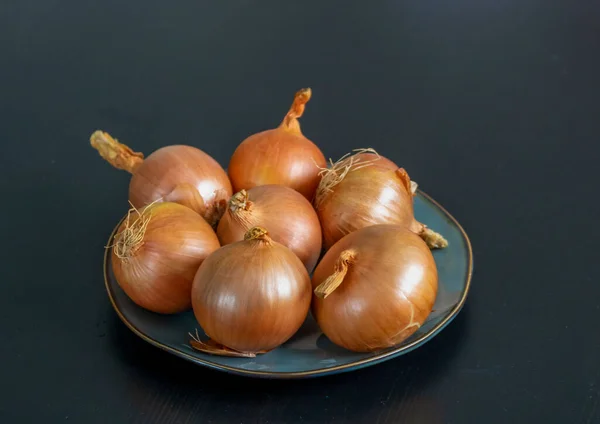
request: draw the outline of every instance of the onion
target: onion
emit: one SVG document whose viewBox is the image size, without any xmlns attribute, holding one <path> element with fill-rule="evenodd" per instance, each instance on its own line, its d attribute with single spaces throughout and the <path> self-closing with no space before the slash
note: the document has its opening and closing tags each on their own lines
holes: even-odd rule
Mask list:
<svg viewBox="0 0 600 424">
<path fill-rule="evenodd" d="M 304 264 L 309 272 L 313 270 L 321 253 L 322 238 L 319 220 L 313 207 L 302 195 L 290 188 L 278 185 L 265 185 L 243 190 L 233 195 L 229 202 L 229 207 L 218 225 L 217 232 L 221 245 L 226 245 L 243 239 L 246 232 L 251 228 L 257 226 L 267 228 L 272 239 L 291 249 L 300 259 Z"/>
<path fill-rule="evenodd" d="M 231 184 L 225 171 L 213 158 L 201 150 L 191 146 L 181 145 L 166 146 L 155 151 L 144 160 L 142 153 L 134 152 L 128 147 L 120 143 L 106 132 L 96 131 L 91 136 L 91 145 L 114 167 L 128 171 L 132 174 L 129 189 L 129 200 L 137 209 L 159 200 L 170 201 L 188 206 L 203 216 L 209 224 L 215 226 L 226 208 L 227 201 L 232 193 Z"/>
<path fill-rule="evenodd" d="M 311 88 L 301 89 L 296 93 L 292 106 L 279 127 L 254 134 L 245 139 L 236 149 L 230 161 L 228 171 L 235 192 L 261 185 L 277 184 L 291 187 L 305 196 L 311 202 L 319 182 L 319 167 L 326 167 L 326 160 L 319 148 L 302 134 L 298 120 L 302 116 L 305 106 L 311 96 Z"/>
<path fill-rule="evenodd" d="M 407 172 L 389 160 L 380 156 L 372 149 L 359 149 L 355 155 L 346 155 L 328 169 L 321 169 L 322 179 L 317 190 L 314 203 L 322 226 L 324 246 L 327 249 L 344 236 L 361 228 L 377 224 L 392 224 L 404 226 L 422 237 L 430 248 L 444 248 L 449 244 L 443 237 L 415 219 L 413 207 L 413 199 L 418 185 L 411 181 Z"/>
<path fill-rule="evenodd" d="M 402 226 L 390 225 L 375 225 L 358 230 L 344 237 L 327 252 L 315 270 L 312 280 L 315 295 L 312 306 L 313 315 L 324 333 L 333 343 L 353 351 L 362 352 L 373 351 L 396 345 L 414 333 L 423 323 L 431 311 L 437 294 L 438 280 L 436 265 L 430 250 L 422 239 Z"/>
<path fill-rule="evenodd" d="M 132 207 L 113 240 L 111 259 L 115 276 L 119 285 L 133 302 L 146 309 L 157 313 L 168 314 L 181 312 L 191 307 L 191 289 L 194 277 L 201 264 L 208 255 L 220 247 L 216 234 L 203 218 L 187 207 L 171 202 L 153 203 L 140 212 Z"/>
<path fill-rule="evenodd" d="M 193 310 L 199 324 L 214 343 L 225 348 L 216 349 L 214 344 L 200 343 L 198 339 L 191 345 L 208 353 L 221 354 L 226 350 L 254 354 L 273 349 L 288 340 L 300 328 L 308 313 L 311 300 L 311 288 L 309 275 L 301 261 L 290 249 L 272 240 L 264 229 L 255 226 L 247 232 L 244 240 L 223 247 L 207 258 L 199 269 L 195 277 L 192 292 Z"/>
</svg>

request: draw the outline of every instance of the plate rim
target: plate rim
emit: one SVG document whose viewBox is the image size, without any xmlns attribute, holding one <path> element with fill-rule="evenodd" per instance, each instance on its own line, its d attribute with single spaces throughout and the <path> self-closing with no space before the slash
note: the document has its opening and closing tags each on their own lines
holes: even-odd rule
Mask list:
<svg viewBox="0 0 600 424">
<path fill-rule="evenodd" d="M 321 376 L 358 369 L 370 365 L 374 365 L 386 359 L 408 352 L 430 340 L 437 334 L 458 315 L 465 303 L 470 289 L 473 271 L 473 254 L 470 240 L 466 232 L 459 222 L 439 203 L 420 189 L 416 189 L 418 193 L 437 207 L 454 223 L 461 233 L 467 245 L 468 255 L 467 274 L 465 288 L 459 301 L 445 318 L 441 321 L 428 332 L 408 344 L 375 356 L 336 366 L 304 371 L 292 371 L 288 372 L 274 371 L 247 370 L 200 359 L 185 352 L 166 345 L 142 332 L 124 316 L 117 305 L 108 280 L 108 260 L 110 249 L 105 248 L 103 266 L 103 271 L 105 286 L 111 304 L 117 315 L 130 331 L 148 343 L 183 359 L 215 370 L 224 371 L 232 374 L 275 379 L 289 379 Z M 122 218 L 112 231 L 110 235 L 106 246 L 110 246 L 112 240 L 121 223 Z"/>
</svg>

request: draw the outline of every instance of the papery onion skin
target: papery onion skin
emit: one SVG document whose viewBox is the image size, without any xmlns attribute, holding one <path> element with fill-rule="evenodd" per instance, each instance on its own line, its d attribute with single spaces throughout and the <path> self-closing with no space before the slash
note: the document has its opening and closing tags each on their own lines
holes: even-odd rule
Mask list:
<svg viewBox="0 0 600 424">
<path fill-rule="evenodd" d="M 312 305 L 313 315 L 326 336 L 335 344 L 356 352 L 371 352 L 396 345 L 410 336 L 422 325 L 432 309 L 437 295 L 438 285 L 437 269 L 430 249 L 420 237 L 403 227 L 390 225 L 376 225 L 355 231 L 338 241 L 325 255 L 314 272 L 312 283 L 315 290 L 333 274 L 341 255 L 350 253 L 346 272 L 340 284 L 326 298 L 314 295 Z"/>
<path fill-rule="evenodd" d="M 119 254 L 118 243 L 126 228 L 131 226 L 139 216 L 137 212 L 130 210 L 129 222 L 126 218 L 117 231 L 111 254 L 113 271 L 119 285 L 134 303 L 150 311 L 163 314 L 172 314 L 191 309 L 191 289 L 194 277 L 201 264 L 209 255 L 220 247 L 216 234 L 204 219 L 192 210 L 182 205 L 170 202 L 154 203 L 139 211 L 144 219 L 148 219 L 146 227 L 138 244 L 129 246 L 125 255 Z"/>
<path fill-rule="evenodd" d="M 293 188 L 311 201 L 320 180 L 319 173 L 319 167 L 326 167 L 326 161 L 322 152 L 314 143 L 302 134 L 298 120 L 312 94 L 311 89 L 307 88 L 298 91 L 290 110 L 279 127 L 254 134 L 245 139 L 236 149 L 229 163 L 228 172 L 235 192 L 261 185 L 278 184 Z"/>
<path fill-rule="evenodd" d="M 370 149 L 365 153 L 358 153 L 336 162 L 335 169 L 324 170 L 324 175 L 316 194 L 315 205 L 322 227 L 324 243 L 324 248 L 328 249 L 345 235 L 362 228 L 378 224 L 401 225 L 422 236 L 431 247 L 446 247 L 447 243 L 445 239 L 416 220 L 414 216 L 413 199 L 416 186 L 403 168 L 398 168 L 392 161 L 376 154 L 369 153 Z M 348 172 L 343 171 L 348 167 Z"/>
<path fill-rule="evenodd" d="M 198 148 L 185 145 L 173 145 L 159 148 L 143 160 L 143 154 L 134 152 L 129 148 L 114 139 L 106 132 L 96 131 L 91 135 L 91 143 L 109 163 L 132 174 L 129 187 L 129 200 L 137 209 L 159 200 L 171 201 L 190 207 L 203 216 L 208 223 L 215 226 L 225 210 L 227 201 L 232 193 L 232 187 L 226 172 L 213 158 Z"/>
<path fill-rule="evenodd" d="M 299 193 L 291 188 L 279 185 L 264 185 L 241 191 L 233 195 L 228 208 L 218 225 L 217 232 L 221 245 L 226 245 L 243 239 L 246 232 L 251 228 L 257 226 L 266 228 L 274 241 L 278 242 L 291 249 L 300 259 L 304 264 L 309 272 L 313 270 L 321 253 L 322 237 L 320 222 L 312 205 Z"/>
<path fill-rule="evenodd" d="M 264 229 L 253 239 L 248 239 L 224 246 L 204 261 L 195 278 L 192 290 L 192 300 L 194 313 L 198 322 L 206 334 L 214 341 L 228 348 L 241 352 L 260 352 L 270 350 L 280 345 L 293 336 L 303 323 L 308 313 L 311 300 L 311 284 L 307 271 L 301 261 L 291 250 L 269 238 Z"/>
</svg>

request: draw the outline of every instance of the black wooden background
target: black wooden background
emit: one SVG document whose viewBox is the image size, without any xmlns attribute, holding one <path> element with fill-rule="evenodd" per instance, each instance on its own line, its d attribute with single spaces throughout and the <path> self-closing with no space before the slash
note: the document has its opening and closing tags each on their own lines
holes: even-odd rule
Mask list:
<svg viewBox="0 0 600 424">
<path fill-rule="evenodd" d="M 597 195 L 600 128 L 600 5 L 597 1 L 519 0 L 256 1 L 10 0 L 0 3 L 0 233 L 2 237 L 0 261 L 0 423 L 41 422 L 122 423 L 600 423 L 600 286 L 597 273 L 600 207 Z M 404 166 L 415 180 L 461 222 L 471 237 L 476 258 L 471 296 L 459 317 L 435 339 L 408 355 L 358 372 L 306 381 L 261 381 L 208 371 L 149 346 L 126 329 L 113 312 L 104 290 L 101 264 L 105 239 L 126 209 L 128 174 L 111 169 L 89 146 L 89 134 L 100 127 L 145 154 L 169 143 L 195 144 L 225 164 L 236 145 L 249 134 L 279 124 L 296 89 L 311 86 L 314 94 L 302 122 L 303 132 L 321 146 L 326 156 L 336 158 L 352 148 L 370 146 Z"/>
</svg>

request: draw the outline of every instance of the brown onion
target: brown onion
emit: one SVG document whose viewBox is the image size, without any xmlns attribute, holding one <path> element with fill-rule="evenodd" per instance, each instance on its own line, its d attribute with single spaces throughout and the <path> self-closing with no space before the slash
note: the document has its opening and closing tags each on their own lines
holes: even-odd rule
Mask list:
<svg viewBox="0 0 600 424">
<path fill-rule="evenodd" d="M 311 290 L 310 279 L 304 265 L 290 249 L 272 240 L 264 229 L 256 227 L 248 231 L 244 240 L 223 247 L 207 258 L 199 269 L 195 277 L 192 292 L 192 301 L 194 313 L 202 329 L 214 342 L 227 348 L 232 351 L 255 354 L 270 350 L 282 344 L 295 334 L 307 316 L 311 300 Z M 224 349 L 217 350 L 214 345 L 199 343 L 197 339 L 194 347 L 209 353 L 222 354 Z"/>
<path fill-rule="evenodd" d="M 191 288 L 195 274 L 205 258 L 220 247 L 216 234 L 203 218 L 190 209 L 180 204 L 168 202 L 150 204 L 141 211 L 132 208 L 118 230 L 114 240 L 111 257 L 114 274 L 119 285 L 132 301 L 143 308 L 157 313 L 168 314 L 181 312 L 191 307 Z"/>
<path fill-rule="evenodd" d="M 116 168 L 126 170 L 132 174 L 129 189 L 129 200 L 137 209 L 161 199 L 185 205 L 193 209 L 204 217 L 208 223 L 215 226 L 225 209 L 227 201 L 232 193 L 231 184 L 225 171 L 213 158 L 201 150 L 191 146 L 181 145 L 174 145 L 163 147 L 155 151 L 145 159 L 142 153 L 134 152 L 128 147 L 120 143 L 106 132 L 95 131 L 90 138 L 91 145 L 98 151 L 103 158 Z"/>
<path fill-rule="evenodd" d="M 388 225 L 375 225 L 358 230 L 346 236 L 336 243 L 326 254 L 315 270 L 312 280 L 315 295 L 312 306 L 313 315 L 326 336 L 337 345 L 359 352 L 373 351 L 396 345 L 411 335 L 422 325 L 432 309 L 437 294 L 438 280 L 436 265 L 430 250 L 422 239 L 402 226 Z"/>
<path fill-rule="evenodd" d="M 233 195 L 229 202 L 229 207 L 218 225 L 217 232 L 221 245 L 226 245 L 243 239 L 246 232 L 252 227 L 259 226 L 268 229 L 270 236 L 276 241 L 291 249 L 300 259 L 304 264 L 309 272 L 313 270 L 321 253 L 322 237 L 319 220 L 313 207 L 302 195 L 291 188 L 279 185 L 264 185 L 241 191 Z"/>
<path fill-rule="evenodd" d="M 392 161 L 380 156 L 372 149 L 362 149 L 353 155 L 346 155 L 328 169 L 321 169 L 322 178 L 315 197 L 315 206 L 323 229 L 324 247 L 327 249 L 344 236 L 361 228 L 377 224 L 391 224 L 404 226 L 422 237 L 430 248 L 442 248 L 447 246 L 447 242 L 443 237 L 415 219 L 413 205 L 417 184 L 411 181 L 407 172 L 403 168 L 399 168 Z"/>
<path fill-rule="evenodd" d="M 298 118 L 302 116 L 305 106 L 311 96 L 311 88 L 301 89 L 296 93 L 293 104 L 279 127 L 254 134 L 245 139 L 236 149 L 230 161 L 228 171 L 235 192 L 261 185 L 278 184 L 293 188 L 312 201 L 316 189 L 319 183 L 319 167 L 326 167 L 326 161 L 324 155 L 316 145 L 302 134 Z"/>
</svg>

